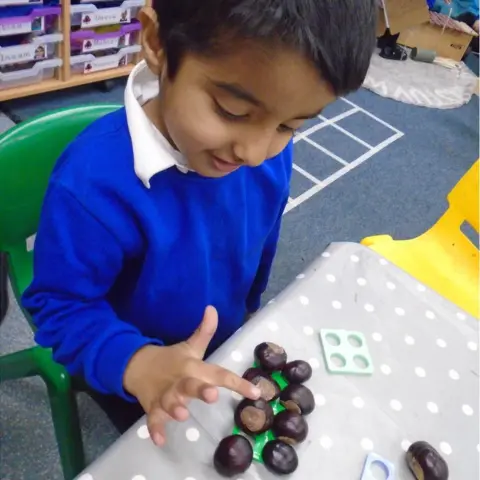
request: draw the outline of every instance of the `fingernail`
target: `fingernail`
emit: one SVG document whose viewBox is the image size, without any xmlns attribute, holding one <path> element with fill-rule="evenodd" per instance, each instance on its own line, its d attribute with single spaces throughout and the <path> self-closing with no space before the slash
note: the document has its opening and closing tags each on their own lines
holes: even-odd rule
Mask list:
<svg viewBox="0 0 480 480">
<path fill-rule="evenodd" d="M 254 387 L 250 390 L 252 391 L 252 395 L 256 398 L 255 399 L 259 398 L 261 394 L 261 390 L 257 387 Z"/>
<path fill-rule="evenodd" d="M 164 440 L 163 436 L 158 433 L 155 433 L 152 438 L 153 438 L 154 444 L 158 446 L 162 446 L 164 444 Z"/>
</svg>

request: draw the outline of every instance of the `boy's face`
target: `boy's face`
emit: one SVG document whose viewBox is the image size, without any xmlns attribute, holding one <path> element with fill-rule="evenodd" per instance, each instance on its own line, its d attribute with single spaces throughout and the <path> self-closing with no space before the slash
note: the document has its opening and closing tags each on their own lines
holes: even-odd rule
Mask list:
<svg viewBox="0 0 480 480">
<path fill-rule="evenodd" d="M 145 106 L 146 113 L 166 137 L 187 159 L 190 167 L 204 177 L 222 177 L 243 166 L 255 167 L 282 151 L 305 119 L 316 116 L 326 105 L 335 100 L 335 96 L 326 82 L 322 81 L 313 65 L 296 52 L 278 48 L 266 48 L 256 44 L 247 44 L 239 47 L 227 55 L 211 58 L 187 54 L 173 80 L 169 81 L 162 49 L 157 40 L 157 28 L 152 20 L 146 20 L 144 15 L 142 19 L 144 26 L 144 47 L 145 57 L 151 70 L 161 78 L 160 95 Z"/>
</svg>

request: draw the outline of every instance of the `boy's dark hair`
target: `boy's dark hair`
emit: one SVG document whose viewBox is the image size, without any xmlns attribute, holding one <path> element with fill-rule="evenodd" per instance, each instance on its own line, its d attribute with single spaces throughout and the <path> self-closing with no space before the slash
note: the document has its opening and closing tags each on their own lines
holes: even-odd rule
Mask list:
<svg viewBox="0 0 480 480">
<path fill-rule="evenodd" d="M 376 17 L 376 0 L 154 0 L 154 5 L 160 24 L 160 38 L 165 49 L 170 78 L 174 77 L 185 54 L 189 52 L 202 55 L 214 55 L 228 52 L 236 40 L 256 40 L 271 44 L 280 44 L 300 51 L 313 61 L 323 78 L 330 84 L 336 95 L 341 95 L 357 89 L 361 86 L 366 75 L 375 43 Z"/>
</svg>

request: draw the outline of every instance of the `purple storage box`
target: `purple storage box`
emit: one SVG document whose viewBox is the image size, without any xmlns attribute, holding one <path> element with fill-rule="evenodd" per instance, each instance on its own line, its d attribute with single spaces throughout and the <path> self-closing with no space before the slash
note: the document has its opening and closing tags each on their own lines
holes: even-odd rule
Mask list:
<svg viewBox="0 0 480 480">
<path fill-rule="evenodd" d="M 140 32 L 141 26 L 140 22 L 134 22 L 130 24 L 121 25 L 116 31 L 106 32 L 97 32 L 94 30 L 79 30 L 71 33 L 70 37 L 71 43 L 71 51 L 77 53 L 85 53 L 114 48 L 120 48 L 131 45 L 135 43 L 137 34 Z"/>
<path fill-rule="evenodd" d="M 55 29 L 57 19 L 61 12 L 61 7 L 49 7 L 45 8 L 34 8 L 30 14 L 22 16 L 0 18 L 0 36 L 23 34 L 32 32 L 39 33 L 53 33 Z"/>
</svg>

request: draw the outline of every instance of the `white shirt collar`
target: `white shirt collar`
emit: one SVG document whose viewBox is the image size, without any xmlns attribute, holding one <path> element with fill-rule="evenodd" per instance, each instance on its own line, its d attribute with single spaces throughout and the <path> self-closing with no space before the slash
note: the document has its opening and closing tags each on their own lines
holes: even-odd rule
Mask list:
<svg viewBox="0 0 480 480">
<path fill-rule="evenodd" d="M 187 161 L 181 153 L 173 148 L 167 140 L 149 120 L 142 107 L 148 101 L 159 94 L 159 78 L 150 71 L 145 61 L 141 61 L 133 70 L 128 79 L 124 97 L 128 127 L 132 143 L 134 159 L 134 169 L 137 176 L 147 188 L 150 188 L 150 180 L 156 174 L 174 166 L 184 173 L 188 173 Z"/>
</svg>

